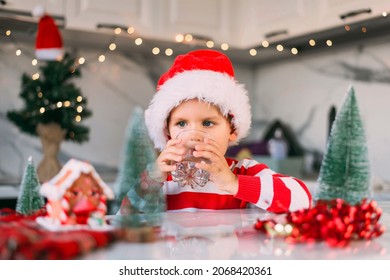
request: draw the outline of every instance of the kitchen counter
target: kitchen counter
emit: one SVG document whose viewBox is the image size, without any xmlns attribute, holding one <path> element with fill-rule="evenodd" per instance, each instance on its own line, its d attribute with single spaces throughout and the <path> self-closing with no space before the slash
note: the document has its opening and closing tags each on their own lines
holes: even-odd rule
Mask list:
<svg viewBox="0 0 390 280">
<path fill-rule="evenodd" d="M 378 201 L 378 205 L 383 211 L 380 221 L 387 229 L 382 236 L 370 240 L 354 241 L 344 248 L 330 248 L 323 242 L 312 244 L 290 244 L 280 237 L 271 238 L 254 230 L 253 226 L 258 218 L 268 218 L 274 215 L 258 209 L 244 209 L 209 211 L 183 212 L 168 212 L 163 214 L 162 226 L 157 241 L 149 243 L 142 243 L 118 242 L 107 248 L 95 251 L 85 256 L 84 259 L 98 260 L 103 259 L 120 260 L 135 259 L 140 260 L 163 259 L 169 260 L 192 259 L 204 260 L 211 259 L 264 259 L 275 260 L 282 259 L 286 260 L 291 259 L 301 260 L 306 259 L 314 260 L 363 259 L 390 259 L 390 205 L 390 201 Z"/>
</svg>

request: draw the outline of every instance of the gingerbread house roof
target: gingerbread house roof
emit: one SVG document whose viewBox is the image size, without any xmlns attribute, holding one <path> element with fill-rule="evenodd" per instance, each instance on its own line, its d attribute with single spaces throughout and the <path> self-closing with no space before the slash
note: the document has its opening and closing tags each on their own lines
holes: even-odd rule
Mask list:
<svg viewBox="0 0 390 280">
<path fill-rule="evenodd" d="M 57 200 L 61 198 L 65 194 L 66 190 L 72 186 L 75 181 L 79 178 L 82 173 L 91 175 L 102 189 L 104 193 L 107 197 L 107 199 L 114 199 L 114 194 L 111 188 L 104 182 L 91 164 L 87 162 L 74 159 L 70 159 L 63 167 L 57 175 L 50 180 L 42 184 L 40 191 L 41 194 L 50 200 Z"/>
</svg>

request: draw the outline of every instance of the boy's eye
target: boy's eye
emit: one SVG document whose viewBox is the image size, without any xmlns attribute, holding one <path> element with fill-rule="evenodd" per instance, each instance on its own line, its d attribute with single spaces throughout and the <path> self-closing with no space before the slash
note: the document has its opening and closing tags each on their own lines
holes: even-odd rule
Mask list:
<svg viewBox="0 0 390 280">
<path fill-rule="evenodd" d="M 204 126 L 208 127 L 213 125 L 214 124 L 210 121 L 204 121 L 203 123 L 203 127 Z"/>
<path fill-rule="evenodd" d="M 81 192 L 78 190 L 72 190 L 71 193 L 72 196 L 77 197 Z"/>
<path fill-rule="evenodd" d="M 185 127 L 186 123 L 183 121 L 179 121 L 176 125 L 180 127 Z"/>
<path fill-rule="evenodd" d="M 98 197 L 99 193 L 98 190 L 91 190 L 88 192 L 88 196 L 93 196 Z"/>
</svg>

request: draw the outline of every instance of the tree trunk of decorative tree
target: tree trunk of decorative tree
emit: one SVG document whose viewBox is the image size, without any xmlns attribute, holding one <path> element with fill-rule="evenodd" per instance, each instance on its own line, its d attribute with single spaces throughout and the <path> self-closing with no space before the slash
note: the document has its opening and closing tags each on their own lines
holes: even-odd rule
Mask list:
<svg viewBox="0 0 390 280">
<path fill-rule="evenodd" d="M 56 123 L 51 123 L 45 124 L 39 123 L 37 126 L 37 133 L 41 140 L 43 154 L 43 158 L 39 164 L 37 170 L 38 176 L 40 181 L 44 182 L 50 179 L 56 175 L 61 169 L 61 165 L 58 159 L 58 155 L 60 148 L 61 142 L 63 141 L 66 131 L 67 130 L 62 129 L 61 126 Z"/>
</svg>

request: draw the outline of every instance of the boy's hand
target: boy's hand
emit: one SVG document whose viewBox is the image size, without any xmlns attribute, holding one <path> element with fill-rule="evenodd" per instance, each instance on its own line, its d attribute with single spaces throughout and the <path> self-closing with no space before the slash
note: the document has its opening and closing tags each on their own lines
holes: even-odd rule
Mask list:
<svg viewBox="0 0 390 280">
<path fill-rule="evenodd" d="M 199 144 L 195 146 L 195 150 L 193 154 L 196 157 L 202 157 L 209 160 L 209 162 L 196 163 L 196 167 L 204 170 L 209 172 L 212 180 L 220 190 L 226 191 L 234 195 L 238 192 L 238 181 L 236 176 L 230 169 L 225 158 L 224 154 L 221 150 L 217 142 L 211 139 L 205 139 L 204 143 Z"/>
<path fill-rule="evenodd" d="M 176 167 L 175 162 L 180 162 L 183 160 L 183 156 L 185 152 L 185 149 L 183 148 L 178 147 L 178 145 L 183 140 L 179 139 L 172 139 L 167 142 L 167 143 L 164 149 L 160 154 L 157 159 L 156 162 L 157 171 L 161 172 L 162 177 L 166 178 L 169 172 L 176 170 Z"/>
</svg>

